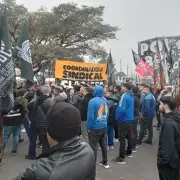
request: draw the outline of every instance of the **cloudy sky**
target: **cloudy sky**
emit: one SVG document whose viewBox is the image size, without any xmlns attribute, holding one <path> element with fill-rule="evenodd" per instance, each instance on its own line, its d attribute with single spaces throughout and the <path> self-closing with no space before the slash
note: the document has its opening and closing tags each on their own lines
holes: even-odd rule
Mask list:
<svg viewBox="0 0 180 180">
<path fill-rule="evenodd" d="M 75 2 L 79 4 L 90 5 L 95 5 L 93 6 L 102 5 L 106 6 L 104 17 L 105 22 L 117 26 L 122 29 L 117 35 L 118 40 L 109 41 L 105 43 L 106 50 L 112 49 L 112 53 L 113 57 L 116 61 L 118 71 L 120 68 L 120 60 L 121 58 L 124 71 L 128 64 L 130 68 L 134 66 L 131 51 L 131 47 L 137 52 L 137 42 L 140 41 L 158 36 L 167 36 L 180 35 L 180 9 L 179 11 L 180 4 L 180 0 L 119 0 L 17 0 L 17 4 L 23 4 L 27 7 L 32 11 L 38 9 L 42 5 L 49 8 L 58 4 L 62 2 Z"/>
</svg>

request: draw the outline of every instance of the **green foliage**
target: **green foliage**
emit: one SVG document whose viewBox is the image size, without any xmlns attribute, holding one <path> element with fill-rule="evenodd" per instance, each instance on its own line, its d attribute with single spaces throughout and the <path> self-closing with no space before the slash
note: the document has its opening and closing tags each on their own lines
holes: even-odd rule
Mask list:
<svg viewBox="0 0 180 180">
<path fill-rule="evenodd" d="M 83 57 L 87 56 L 91 59 L 98 59 L 102 61 L 108 57 L 106 50 L 101 46 L 102 42 L 111 39 L 116 39 L 116 33 L 119 29 L 108 24 L 105 24 L 103 20 L 104 7 L 102 6 L 97 7 L 85 6 L 79 6 L 73 3 L 61 4 L 53 8 L 51 12 L 47 11 L 46 7 L 41 7 L 38 11 L 34 12 L 29 12 L 27 8 L 24 7 L 24 5 L 17 5 L 15 0 L 4 0 L 4 3 L 7 7 L 9 18 L 9 26 L 11 38 L 13 43 L 16 41 L 20 33 L 23 23 L 27 20 L 29 24 L 30 36 L 31 47 L 32 51 L 32 55 L 33 61 L 37 61 L 59 59 L 71 59 L 75 61 L 83 61 Z M 3 4 L 0 2 L 0 12 L 2 12 L 4 8 Z"/>
</svg>

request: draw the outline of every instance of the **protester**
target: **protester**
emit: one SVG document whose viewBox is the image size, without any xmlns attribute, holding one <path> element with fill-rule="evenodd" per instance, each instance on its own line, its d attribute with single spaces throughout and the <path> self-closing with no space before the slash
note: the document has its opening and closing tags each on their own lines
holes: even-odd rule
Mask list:
<svg viewBox="0 0 180 180">
<path fill-rule="evenodd" d="M 8 114 L 4 116 L 4 128 L 3 145 L 3 149 L 5 148 L 9 138 L 12 133 L 13 133 L 13 140 L 12 155 L 14 156 L 16 155 L 19 141 L 20 127 L 21 124 L 22 126 L 23 120 L 27 112 L 26 105 L 25 107 L 23 100 L 22 102 L 21 96 L 17 97 L 15 97 L 14 107 Z M 19 91 L 20 95 L 22 95 L 21 94 Z"/>
<path fill-rule="evenodd" d="M 27 93 L 26 89 L 22 87 L 23 88 L 19 88 L 19 90 L 17 92 L 17 97 L 19 97 L 19 101 L 20 99 L 22 106 L 23 104 L 24 109 L 27 109 L 28 99 L 26 97 L 26 93 Z M 30 138 L 30 134 L 29 123 L 28 111 L 24 117 L 23 122 L 23 127 L 24 127 L 27 134 L 28 138 Z M 23 142 L 25 140 L 21 138 L 21 132 L 20 130 L 19 139 L 19 143 Z M 21 127 L 22 129 L 22 124 Z"/>
<path fill-rule="evenodd" d="M 74 94 L 74 89 L 70 89 L 69 94 L 69 100 L 71 104 L 73 104 Z"/>
<path fill-rule="evenodd" d="M 60 102 L 66 102 L 67 100 L 67 96 L 63 90 L 63 87 L 59 86 L 55 86 L 54 91 L 54 98 L 53 99 L 55 103 Z"/>
<path fill-rule="evenodd" d="M 108 103 L 106 99 L 104 97 L 104 90 L 102 86 L 96 85 L 94 89 L 94 98 L 90 100 L 88 105 L 87 122 L 87 127 L 88 133 L 89 143 L 94 152 L 95 160 L 97 160 L 97 154 L 98 142 L 100 146 L 102 151 L 102 162 L 99 164 L 106 168 L 109 168 L 107 157 L 107 144 L 106 133 L 107 129 L 108 109 Z"/>
<path fill-rule="evenodd" d="M 116 109 L 118 100 L 116 96 L 114 94 L 113 96 L 113 91 L 109 89 L 109 90 L 106 91 L 106 98 L 108 101 L 109 112 L 108 121 L 107 133 L 108 145 L 108 149 L 113 150 L 114 148 L 114 125 L 116 121 L 115 122 L 116 116 Z"/>
<path fill-rule="evenodd" d="M 114 93 L 118 100 L 120 100 L 121 96 L 122 96 L 121 87 L 120 85 L 116 85 L 114 88 Z"/>
<path fill-rule="evenodd" d="M 122 95 L 121 88 L 121 86 L 120 85 L 116 85 L 114 88 L 114 94 L 118 100 L 119 101 Z M 118 137 L 118 128 L 117 121 L 115 121 L 114 124 L 115 137 L 114 142 L 119 142 Z"/>
<path fill-rule="evenodd" d="M 160 104 L 159 108 L 160 112 L 164 114 L 164 121 L 163 121 L 160 135 L 159 140 L 159 148 L 157 158 L 158 167 L 159 175 L 160 180 L 180 180 L 180 172 L 179 174 L 180 166 L 180 113 L 174 111 L 176 108 L 176 100 L 169 96 L 165 96 L 160 99 Z"/>
<path fill-rule="evenodd" d="M 35 105 L 36 103 L 35 112 L 35 119 L 38 130 L 38 133 L 39 139 L 42 145 L 42 152 L 44 152 L 49 149 L 49 144 L 47 139 L 46 122 L 46 115 L 49 109 L 53 104 L 53 101 L 50 97 L 49 99 L 50 92 L 51 94 L 51 89 L 48 85 L 44 85 L 42 88 L 42 95 L 40 95 L 37 99 Z"/>
<path fill-rule="evenodd" d="M 132 124 L 133 130 L 134 135 L 133 138 L 132 142 L 133 152 L 137 152 L 136 146 L 137 144 L 137 139 L 138 135 L 137 130 L 137 126 L 140 115 L 140 105 L 139 92 L 139 88 L 136 86 L 135 86 L 132 88 L 134 100 L 134 120 Z"/>
<path fill-rule="evenodd" d="M 126 155 L 130 157 L 132 153 L 132 141 L 133 135 L 132 124 L 134 120 L 134 99 L 132 94 L 130 90 L 131 90 L 131 85 L 126 83 L 122 87 L 122 92 L 124 93 L 121 98 L 118 105 L 116 112 L 116 120 L 118 121 L 119 143 L 120 141 L 119 156 L 114 160 L 113 161 L 114 163 L 125 164 L 126 162 L 124 161 Z M 128 143 L 127 151 L 125 150 L 126 146 L 126 138 Z"/>
<path fill-rule="evenodd" d="M 117 104 L 118 100 L 116 96 L 113 95 L 113 91 L 109 89 L 109 90 L 106 91 L 106 98 L 108 101 L 109 114 L 108 119 L 107 134 L 108 149 L 113 150 L 114 148 L 114 140 L 113 142 L 114 136 L 114 126 L 113 126 L 115 121 L 115 117 Z"/>
<path fill-rule="evenodd" d="M 31 123 L 30 124 L 30 131 L 29 148 L 28 155 L 25 156 L 26 159 L 33 160 L 36 158 L 36 147 L 37 133 L 37 129 L 35 116 L 35 112 L 36 102 L 37 98 L 41 96 L 42 94 L 42 89 L 40 86 L 38 89 L 37 87 L 36 93 L 36 97 L 34 97 L 34 99 L 29 102 L 27 107 L 29 112 L 29 119 Z"/>
<path fill-rule="evenodd" d="M 48 138 L 51 148 L 39 156 L 37 163 L 26 169 L 26 171 L 12 180 L 22 180 L 26 179 L 31 180 L 39 179 L 46 180 L 78 180 L 94 180 L 95 168 L 95 161 L 93 152 L 89 145 L 85 142 L 81 142 L 79 136 L 78 138 L 78 133 L 80 129 L 81 120 L 80 119 L 80 114 L 78 110 L 70 104 L 61 102 L 63 103 L 56 103 L 49 111 L 47 118 L 48 125 L 47 126 Z"/>
<path fill-rule="evenodd" d="M 25 95 L 26 100 L 27 98 L 28 103 L 33 99 L 35 95 L 35 91 L 33 87 L 30 87 Z"/>
<path fill-rule="evenodd" d="M 88 104 L 90 100 L 94 97 L 93 94 L 93 90 L 90 88 L 86 87 L 85 89 L 84 87 L 84 91 L 83 93 L 84 97 L 80 102 L 79 110 L 81 115 L 81 129 L 82 137 L 87 143 L 88 141 L 88 136 L 87 129 L 86 125 L 87 117 Z"/>
<path fill-rule="evenodd" d="M 172 97 L 172 87 L 170 86 L 165 86 L 163 90 L 161 92 L 158 98 L 159 101 L 161 98 L 161 97 L 168 96 Z"/>
<path fill-rule="evenodd" d="M 155 98 L 151 92 L 150 91 L 151 87 L 148 85 L 144 85 L 143 92 L 145 95 L 142 104 L 141 121 L 141 125 L 139 137 L 137 144 L 142 144 L 142 142 L 143 139 L 146 131 L 148 128 L 148 139 L 145 141 L 143 143 L 150 144 L 152 145 L 153 131 L 153 119 L 155 115 L 155 107 L 156 105 Z"/>
<path fill-rule="evenodd" d="M 75 93 L 73 99 L 73 105 L 77 108 L 79 109 L 80 101 L 82 100 L 83 96 L 84 87 L 76 86 L 74 86 Z"/>
</svg>

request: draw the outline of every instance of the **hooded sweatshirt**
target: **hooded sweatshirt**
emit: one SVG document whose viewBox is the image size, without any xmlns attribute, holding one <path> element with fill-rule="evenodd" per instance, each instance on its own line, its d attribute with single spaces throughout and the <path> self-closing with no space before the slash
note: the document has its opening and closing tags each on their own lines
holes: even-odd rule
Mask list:
<svg viewBox="0 0 180 180">
<path fill-rule="evenodd" d="M 129 91 L 128 91 L 122 95 L 121 100 L 120 100 L 116 110 L 116 119 L 117 121 L 126 122 L 132 122 L 134 119 L 134 99 L 132 93 Z"/>
<path fill-rule="evenodd" d="M 171 112 L 166 114 L 165 114 L 163 123 L 161 129 L 159 141 L 159 147 L 158 151 L 157 160 L 158 164 L 166 165 L 171 167 L 172 168 L 177 168 L 177 170 L 180 166 L 180 113 L 178 112 Z"/>
<path fill-rule="evenodd" d="M 97 84 L 94 89 L 94 98 L 90 100 L 88 105 L 87 120 L 87 129 L 90 130 L 99 130 L 103 129 L 107 127 L 108 111 L 108 103 L 105 97 L 104 96 L 104 90 L 102 86 L 98 86 Z"/>
</svg>

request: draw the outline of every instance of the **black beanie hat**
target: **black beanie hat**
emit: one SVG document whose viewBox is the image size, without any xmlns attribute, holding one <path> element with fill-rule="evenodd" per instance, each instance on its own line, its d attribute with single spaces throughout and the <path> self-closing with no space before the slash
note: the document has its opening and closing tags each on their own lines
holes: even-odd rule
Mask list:
<svg viewBox="0 0 180 180">
<path fill-rule="evenodd" d="M 72 105 L 64 102 L 60 102 L 53 105 L 51 109 L 49 111 L 47 117 L 47 125 L 48 123 L 47 131 L 50 137 L 57 141 L 58 142 L 62 142 L 77 136 L 79 133 L 80 129 L 81 119 L 79 110 Z"/>
</svg>

